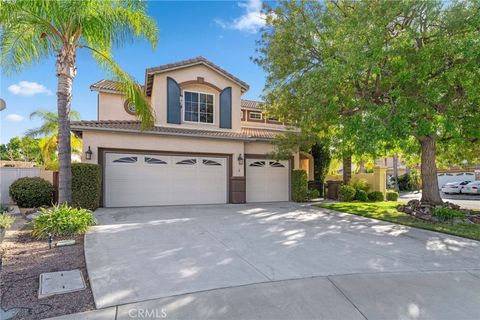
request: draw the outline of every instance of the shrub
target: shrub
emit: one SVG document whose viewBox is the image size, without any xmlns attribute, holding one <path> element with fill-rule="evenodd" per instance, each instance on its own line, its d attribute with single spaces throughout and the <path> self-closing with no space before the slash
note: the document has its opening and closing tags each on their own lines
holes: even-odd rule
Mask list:
<svg viewBox="0 0 480 320">
<path fill-rule="evenodd" d="M 308 200 L 315 199 L 320 197 L 320 191 L 316 189 L 309 189 L 307 192 L 307 198 Z"/>
<path fill-rule="evenodd" d="M 40 239 L 47 238 L 50 233 L 53 236 L 68 236 L 78 234 L 82 234 L 86 232 L 89 226 L 96 224 L 96 221 L 91 211 L 87 209 L 82 209 L 70 207 L 65 204 L 60 205 L 56 205 L 50 209 L 40 209 L 41 213 L 33 222 L 34 230 L 33 228 L 32 235 Z"/>
<path fill-rule="evenodd" d="M 387 191 L 386 196 L 386 200 L 389 201 L 397 201 L 399 196 L 399 194 L 397 192 L 393 191 Z"/>
<path fill-rule="evenodd" d="M 292 173 L 292 200 L 296 202 L 301 202 L 306 200 L 307 198 L 308 188 L 308 184 L 307 173 L 303 170 L 294 170 Z"/>
<path fill-rule="evenodd" d="M 398 187 L 400 191 L 413 191 L 418 189 L 419 185 L 419 177 L 418 177 L 416 172 L 412 171 L 411 175 L 407 173 L 398 177 Z"/>
<path fill-rule="evenodd" d="M 1 203 L 0 204 L 0 214 L 6 213 L 10 211 L 9 208 L 9 206 L 5 204 Z"/>
<path fill-rule="evenodd" d="M 11 185 L 9 191 L 11 198 L 16 202 L 19 207 L 39 207 L 43 205 L 51 205 L 53 201 L 54 188 L 51 183 L 39 177 L 25 177 L 15 180 Z"/>
<path fill-rule="evenodd" d="M 368 200 L 368 195 L 366 191 L 359 189 L 357 191 L 356 189 L 355 197 L 354 199 L 358 201 L 365 202 L 369 201 Z"/>
<path fill-rule="evenodd" d="M 90 210 L 94 210 L 99 207 L 101 192 L 101 170 L 100 166 L 96 164 L 78 163 L 72 163 L 72 207 L 85 208 Z"/>
<path fill-rule="evenodd" d="M 0 215 L 0 229 L 8 229 L 12 224 L 15 220 L 15 217 L 14 217 L 8 213 L 3 213 L 1 214 Z"/>
<path fill-rule="evenodd" d="M 433 210 L 432 215 L 437 217 L 440 221 L 452 221 L 456 218 L 463 219 L 465 219 L 465 215 L 455 210 L 448 208 L 438 208 Z"/>
<path fill-rule="evenodd" d="M 383 192 L 378 191 L 375 191 L 368 193 L 368 199 L 371 201 L 375 202 L 380 201 L 384 201 L 384 196 Z"/>
<path fill-rule="evenodd" d="M 339 194 L 339 200 L 344 201 L 350 201 L 354 200 L 356 192 L 355 188 L 349 185 L 341 185 L 339 188 L 338 192 Z"/>
<path fill-rule="evenodd" d="M 357 190 L 362 190 L 366 192 L 367 194 L 369 191 L 371 186 L 370 185 L 366 179 L 361 178 L 359 179 L 352 179 L 349 184 Z"/>
</svg>

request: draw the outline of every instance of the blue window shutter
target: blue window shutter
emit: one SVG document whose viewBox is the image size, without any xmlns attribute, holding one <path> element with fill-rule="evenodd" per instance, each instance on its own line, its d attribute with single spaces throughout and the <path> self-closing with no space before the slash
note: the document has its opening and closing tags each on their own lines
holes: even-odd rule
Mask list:
<svg viewBox="0 0 480 320">
<path fill-rule="evenodd" d="M 230 87 L 226 87 L 228 88 L 223 89 L 220 94 L 220 128 L 226 128 L 231 129 L 232 127 L 232 88 Z"/>
<path fill-rule="evenodd" d="M 181 124 L 181 114 L 180 95 L 180 91 L 181 93 L 180 87 L 177 82 L 173 79 L 167 76 L 167 123 Z"/>
</svg>

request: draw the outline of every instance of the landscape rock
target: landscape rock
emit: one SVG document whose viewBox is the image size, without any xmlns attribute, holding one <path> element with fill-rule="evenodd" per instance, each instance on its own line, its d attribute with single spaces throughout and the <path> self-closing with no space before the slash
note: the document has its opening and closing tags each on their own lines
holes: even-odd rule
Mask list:
<svg viewBox="0 0 480 320">
<path fill-rule="evenodd" d="M 465 215 L 464 219 L 457 217 L 451 222 L 456 223 L 475 223 L 480 224 L 480 214 L 475 214 L 472 210 L 464 209 L 460 209 L 460 206 L 450 202 L 445 202 L 442 204 L 434 204 L 425 202 L 421 202 L 420 200 L 415 199 L 408 201 L 407 205 L 400 205 L 396 207 L 399 212 L 403 212 L 423 221 L 436 222 L 440 222 L 440 219 L 433 215 L 434 209 L 446 208 L 457 211 Z"/>
<path fill-rule="evenodd" d="M 476 224 L 480 224 L 480 214 L 475 214 L 477 215 L 472 215 L 468 217 L 468 221 L 469 220 L 474 223 Z"/>
</svg>

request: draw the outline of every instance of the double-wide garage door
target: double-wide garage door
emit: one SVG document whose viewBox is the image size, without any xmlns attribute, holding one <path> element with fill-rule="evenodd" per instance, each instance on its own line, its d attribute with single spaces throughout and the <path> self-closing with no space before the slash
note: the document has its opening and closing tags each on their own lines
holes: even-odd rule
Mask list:
<svg viewBox="0 0 480 320">
<path fill-rule="evenodd" d="M 216 157 L 187 156 L 111 153 L 107 152 L 105 156 L 105 166 L 104 205 L 108 207 L 137 206 L 172 205 L 187 204 L 211 204 L 227 202 L 227 158 Z"/>
</svg>

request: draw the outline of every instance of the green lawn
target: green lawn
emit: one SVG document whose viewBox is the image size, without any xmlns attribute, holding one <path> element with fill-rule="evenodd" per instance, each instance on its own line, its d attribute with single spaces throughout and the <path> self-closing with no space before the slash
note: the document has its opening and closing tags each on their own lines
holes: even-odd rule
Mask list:
<svg viewBox="0 0 480 320">
<path fill-rule="evenodd" d="M 476 224 L 461 224 L 439 223 L 430 223 L 420 221 L 404 213 L 396 211 L 396 206 L 402 202 L 378 202 L 372 203 L 350 202 L 341 202 L 339 203 L 320 204 L 319 206 L 325 208 L 333 210 L 357 215 L 396 223 L 408 226 L 435 231 L 459 236 L 476 240 L 480 240 L 480 225 Z"/>
</svg>

